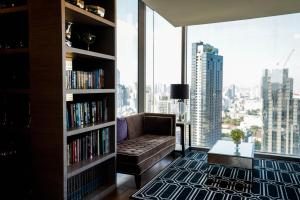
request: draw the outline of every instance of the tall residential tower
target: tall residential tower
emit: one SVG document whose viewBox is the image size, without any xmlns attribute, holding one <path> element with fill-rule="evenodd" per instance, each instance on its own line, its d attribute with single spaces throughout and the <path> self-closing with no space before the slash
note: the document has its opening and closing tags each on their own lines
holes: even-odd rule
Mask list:
<svg viewBox="0 0 300 200">
<path fill-rule="evenodd" d="M 203 42 L 192 43 L 192 64 L 191 91 L 190 112 L 192 127 L 192 139 L 193 145 L 205 147 L 211 147 L 221 136 L 222 110 L 222 97 L 223 75 L 223 57 L 218 54 L 218 49 L 208 44 L 204 44 Z"/>
</svg>

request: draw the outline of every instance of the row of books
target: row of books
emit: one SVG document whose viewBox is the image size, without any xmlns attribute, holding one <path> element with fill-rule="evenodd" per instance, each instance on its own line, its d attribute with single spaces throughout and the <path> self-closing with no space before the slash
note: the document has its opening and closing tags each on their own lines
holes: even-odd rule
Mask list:
<svg viewBox="0 0 300 200">
<path fill-rule="evenodd" d="M 93 159 L 95 157 L 106 154 L 110 152 L 110 133 L 109 128 L 103 128 L 105 129 L 101 129 L 89 132 L 85 135 L 78 138 L 70 141 L 67 145 L 67 157 L 68 165 L 70 165 L 79 162 L 83 160 Z"/>
<path fill-rule="evenodd" d="M 107 122 L 108 120 L 107 98 L 102 99 L 104 100 L 88 102 L 76 103 L 72 103 L 68 102 L 67 105 L 67 129 L 79 127 L 90 124 L 95 123 L 100 123 Z"/>
<path fill-rule="evenodd" d="M 81 173 L 75 176 L 68 179 L 67 184 L 67 199 L 70 200 L 78 200 L 82 199 L 87 195 L 92 192 L 99 187 L 104 184 L 105 179 L 104 179 L 102 166 L 97 166 L 93 168 L 92 168 Z"/>
<path fill-rule="evenodd" d="M 102 69 L 98 69 L 96 70 L 91 72 L 77 71 L 67 70 L 66 73 L 66 88 L 69 89 L 100 89 L 104 88 L 104 70 Z"/>
</svg>

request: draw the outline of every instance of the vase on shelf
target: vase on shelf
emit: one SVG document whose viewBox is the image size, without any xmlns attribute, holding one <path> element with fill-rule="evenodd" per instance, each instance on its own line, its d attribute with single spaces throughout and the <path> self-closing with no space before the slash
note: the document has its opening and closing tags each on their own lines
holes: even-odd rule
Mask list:
<svg viewBox="0 0 300 200">
<path fill-rule="evenodd" d="M 83 41 L 83 42 L 87 44 L 87 49 L 89 52 L 90 48 L 90 45 L 94 43 L 96 39 L 96 36 L 88 32 L 84 33 L 82 37 Z"/>
</svg>

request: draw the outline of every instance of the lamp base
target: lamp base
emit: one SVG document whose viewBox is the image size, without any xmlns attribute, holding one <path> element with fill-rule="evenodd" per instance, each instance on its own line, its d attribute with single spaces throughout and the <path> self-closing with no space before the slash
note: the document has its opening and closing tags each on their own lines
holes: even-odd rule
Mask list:
<svg viewBox="0 0 300 200">
<path fill-rule="evenodd" d="M 177 121 L 181 122 L 184 121 L 184 114 L 179 114 L 178 117 Z"/>
</svg>

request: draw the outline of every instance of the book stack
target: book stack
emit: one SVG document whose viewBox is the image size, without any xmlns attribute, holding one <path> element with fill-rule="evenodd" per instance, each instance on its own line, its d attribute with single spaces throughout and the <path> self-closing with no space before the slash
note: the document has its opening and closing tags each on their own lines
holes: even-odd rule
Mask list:
<svg viewBox="0 0 300 200">
<path fill-rule="evenodd" d="M 101 123 L 106 122 L 108 121 L 108 117 L 107 100 L 105 97 L 103 100 L 97 101 L 88 102 L 74 103 L 68 103 L 67 106 L 67 129 L 80 127 L 86 125 L 96 123 Z"/>
<path fill-rule="evenodd" d="M 104 70 L 102 69 L 98 69 L 96 70 L 91 72 L 77 71 L 67 70 L 66 73 L 66 85 L 67 89 L 100 89 L 104 88 Z"/>
<path fill-rule="evenodd" d="M 67 186 L 67 199 L 70 200 L 77 200 L 82 199 L 88 194 L 92 192 L 97 188 L 104 184 L 104 179 L 103 174 L 100 174 L 103 170 L 101 165 L 100 165 L 83 172 L 75 176 L 68 179 Z"/>
<path fill-rule="evenodd" d="M 79 138 L 75 138 L 70 140 L 67 145 L 67 157 L 68 165 L 74 164 L 83 160 L 93 159 L 94 158 L 98 156 L 110 153 L 110 138 L 109 134 L 110 134 L 109 128 L 103 128 L 105 129 L 101 129 L 89 132 Z"/>
</svg>

